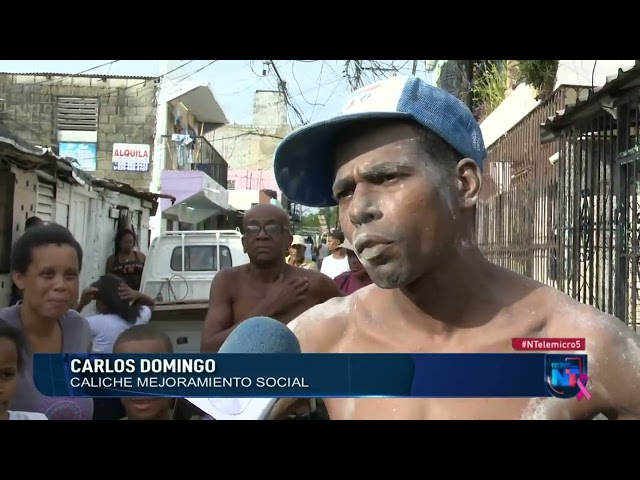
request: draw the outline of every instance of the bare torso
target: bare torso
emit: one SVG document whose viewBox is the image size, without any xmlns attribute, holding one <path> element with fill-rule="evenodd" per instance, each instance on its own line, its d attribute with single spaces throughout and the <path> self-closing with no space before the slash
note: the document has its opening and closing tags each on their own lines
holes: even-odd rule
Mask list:
<svg viewBox="0 0 640 480">
<path fill-rule="evenodd" d="M 242 265 L 233 272 L 233 282 L 235 288 L 232 294 L 232 304 L 234 325 L 250 317 L 254 306 L 258 304 L 268 295 L 271 284 L 258 282 L 250 276 L 249 269 Z M 322 288 L 322 283 L 325 279 L 319 272 L 288 266 L 284 272 L 284 281 L 295 277 L 308 279 L 309 283 L 308 293 L 300 298 L 292 301 L 290 305 L 285 306 L 282 311 L 272 316 L 285 325 L 312 307 L 326 301 L 326 290 Z"/>
<path fill-rule="evenodd" d="M 211 287 L 209 310 L 203 326 L 201 352 L 216 352 L 234 328 L 246 319 L 257 316 L 268 316 L 286 324 L 313 307 L 337 296 L 342 296 L 342 293 L 331 279 L 316 271 L 299 268 L 284 264 L 278 280 L 262 281 L 259 275 L 251 269 L 251 265 L 244 265 L 224 270 L 217 275 Z"/>
<path fill-rule="evenodd" d="M 601 349 L 606 338 L 625 337 L 628 345 L 635 341 L 629 351 L 638 374 L 640 370 L 640 350 L 636 336 L 619 321 L 575 301 L 558 291 L 514 274 L 502 273 L 506 282 L 499 295 L 477 306 L 475 314 L 482 317 L 483 323 L 479 326 L 436 334 L 427 332 L 420 321 L 422 313 L 410 303 L 398 302 L 397 291 L 381 289 L 373 284 L 347 297 L 332 300 L 308 312 L 289 326 L 299 338 L 304 352 L 355 353 L 492 353 L 513 352 L 511 340 L 515 337 L 559 337 L 586 338 L 592 397 L 590 401 L 565 400 L 552 398 L 530 399 L 324 399 L 332 420 L 368 419 L 591 419 L 608 407 L 607 389 L 598 382 L 602 372 L 607 376 L 612 368 L 606 350 Z M 630 380 L 639 389 L 640 375 Z M 507 303 L 511 295 L 514 301 Z"/>
</svg>

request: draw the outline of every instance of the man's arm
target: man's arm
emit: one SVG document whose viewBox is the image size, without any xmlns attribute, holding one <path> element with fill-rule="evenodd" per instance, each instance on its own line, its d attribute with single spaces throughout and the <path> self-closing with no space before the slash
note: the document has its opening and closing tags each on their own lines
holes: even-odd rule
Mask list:
<svg viewBox="0 0 640 480">
<path fill-rule="evenodd" d="M 640 336 L 629 328 L 617 318 L 603 316 L 600 321 L 604 320 L 601 330 L 597 335 L 591 335 L 594 339 L 599 337 L 601 346 L 598 350 L 593 362 L 598 364 L 592 369 L 600 374 L 603 378 L 593 378 L 593 384 L 602 388 L 602 397 L 607 401 L 603 413 L 611 420 L 640 420 Z"/>
<path fill-rule="evenodd" d="M 344 313 L 349 312 L 350 298 L 342 295 L 338 298 L 334 298 L 327 304 L 319 304 L 303 313 L 287 325 L 298 338 L 303 353 L 329 353 L 334 349 L 348 328 L 348 319 Z M 293 414 L 308 411 L 309 399 L 280 399 L 273 409 L 270 419 L 275 420 L 283 419 Z M 340 312 L 333 315 L 326 312 Z M 332 284 L 334 282 L 327 277 Z"/>
<path fill-rule="evenodd" d="M 208 312 L 203 326 L 201 338 L 201 353 L 217 353 L 219 349 L 229 335 L 235 327 L 233 315 L 231 290 L 230 289 L 230 279 L 231 273 L 227 270 L 221 270 L 214 278 L 211 285 L 210 291 Z"/>
</svg>

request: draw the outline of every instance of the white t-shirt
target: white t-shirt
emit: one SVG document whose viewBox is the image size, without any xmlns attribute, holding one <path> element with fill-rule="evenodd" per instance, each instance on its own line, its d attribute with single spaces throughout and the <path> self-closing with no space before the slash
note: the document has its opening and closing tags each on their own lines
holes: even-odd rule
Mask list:
<svg viewBox="0 0 640 480">
<path fill-rule="evenodd" d="M 132 324 L 114 314 L 102 314 L 91 316 L 87 318 L 93 339 L 92 350 L 95 353 L 112 353 L 114 344 L 119 335 L 132 326 L 137 325 L 145 324 L 149 322 L 152 315 L 152 310 L 145 305 L 140 308 L 140 313 L 135 323 Z"/>
<path fill-rule="evenodd" d="M 48 420 L 48 418 L 42 413 L 35 412 L 13 411 L 8 411 L 9 420 Z"/>
<path fill-rule="evenodd" d="M 323 259 L 321 269 L 321 273 L 326 275 L 333 279 L 342 273 L 350 271 L 350 269 L 347 256 L 341 259 L 337 259 L 331 255 Z"/>
</svg>

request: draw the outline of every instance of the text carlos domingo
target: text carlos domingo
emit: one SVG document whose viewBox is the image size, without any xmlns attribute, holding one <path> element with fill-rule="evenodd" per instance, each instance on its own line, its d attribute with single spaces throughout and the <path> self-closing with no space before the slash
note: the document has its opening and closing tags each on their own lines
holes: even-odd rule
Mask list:
<svg viewBox="0 0 640 480">
<path fill-rule="evenodd" d="M 82 359 L 76 358 L 70 361 L 70 385 L 74 388 L 237 388 L 309 388 L 304 377 L 286 377 L 260 376 L 256 377 L 238 376 L 210 376 L 216 372 L 216 360 L 209 358 L 179 359 L 173 358 L 160 359 L 132 358 L 125 359 L 93 358 Z"/>
</svg>

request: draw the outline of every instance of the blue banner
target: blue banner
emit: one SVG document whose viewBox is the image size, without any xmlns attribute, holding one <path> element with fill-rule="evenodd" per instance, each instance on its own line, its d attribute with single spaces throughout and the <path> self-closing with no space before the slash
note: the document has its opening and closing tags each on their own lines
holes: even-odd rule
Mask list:
<svg viewBox="0 0 640 480">
<path fill-rule="evenodd" d="M 379 397 L 469 398 L 528 397 L 590 398 L 586 389 L 588 380 L 586 355 L 554 355 L 538 353 L 512 353 L 506 354 L 219 354 L 126 355 L 118 354 L 34 354 L 34 381 L 38 390 L 46 396 L 119 397 L 161 396 L 166 397 L 306 398 Z"/>
</svg>

